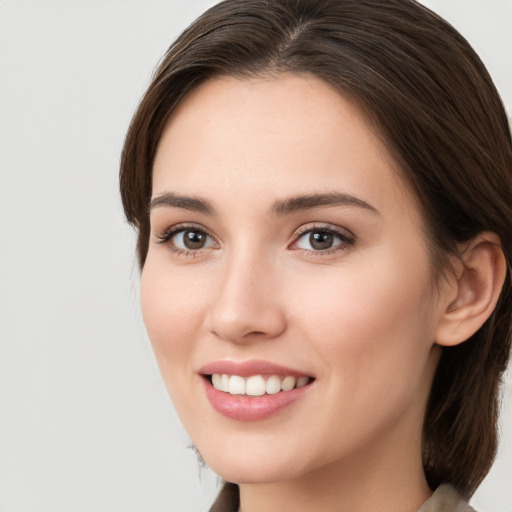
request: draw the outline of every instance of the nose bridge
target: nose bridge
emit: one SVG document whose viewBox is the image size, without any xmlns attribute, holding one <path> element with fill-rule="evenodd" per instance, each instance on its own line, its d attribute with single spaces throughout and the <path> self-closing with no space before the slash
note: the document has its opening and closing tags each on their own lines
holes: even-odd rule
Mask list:
<svg viewBox="0 0 512 512">
<path fill-rule="evenodd" d="M 276 275 L 276 270 L 270 258 L 250 247 L 240 246 L 233 250 L 226 258 L 222 269 L 218 291 L 215 302 L 211 305 L 210 330 L 223 339 L 233 342 L 247 342 L 249 338 L 258 337 L 274 338 L 284 331 L 286 324 L 283 306 L 275 292 L 277 288 Z"/>
</svg>

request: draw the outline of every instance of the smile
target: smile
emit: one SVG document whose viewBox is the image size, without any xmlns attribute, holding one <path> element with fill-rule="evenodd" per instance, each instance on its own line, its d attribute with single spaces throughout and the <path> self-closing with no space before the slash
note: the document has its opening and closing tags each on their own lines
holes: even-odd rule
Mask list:
<svg viewBox="0 0 512 512">
<path fill-rule="evenodd" d="M 309 383 L 310 378 L 305 376 L 299 377 L 289 376 L 281 377 L 277 375 L 266 376 L 262 375 L 253 375 L 246 378 L 238 375 L 231 375 L 223 373 L 215 373 L 211 375 L 211 383 L 215 389 L 233 395 L 259 396 L 268 395 L 273 395 L 282 392 L 286 392 L 296 388 L 301 388 Z"/>
<path fill-rule="evenodd" d="M 248 361 L 244 362 L 224 361 L 217 361 L 203 367 L 200 371 L 206 397 L 215 411 L 228 418 L 243 421 L 257 421 L 269 418 L 303 398 L 315 384 L 316 378 L 305 373 L 265 361 Z"/>
</svg>

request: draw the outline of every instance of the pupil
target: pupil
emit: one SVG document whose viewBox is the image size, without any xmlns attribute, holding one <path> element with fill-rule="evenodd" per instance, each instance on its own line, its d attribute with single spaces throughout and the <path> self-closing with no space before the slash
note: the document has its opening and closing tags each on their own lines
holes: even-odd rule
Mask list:
<svg viewBox="0 0 512 512">
<path fill-rule="evenodd" d="M 313 248 L 319 250 L 323 250 L 331 248 L 333 243 L 333 234 L 326 232 L 312 232 L 310 235 L 310 243 Z"/>
<path fill-rule="evenodd" d="M 205 237 L 204 233 L 199 232 L 195 231 L 186 231 L 184 234 L 184 245 L 189 249 L 199 249 L 205 246 Z"/>
</svg>

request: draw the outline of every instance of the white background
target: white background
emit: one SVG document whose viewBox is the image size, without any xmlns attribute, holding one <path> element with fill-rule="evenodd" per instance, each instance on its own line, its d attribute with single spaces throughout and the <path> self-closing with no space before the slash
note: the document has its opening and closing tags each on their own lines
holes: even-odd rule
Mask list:
<svg viewBox="0 0 512 512">
<path fill-rule="evenodd" d="M 0 0 L 0 463 L 0 512 L 139 512 L 162 511 L 191 512 L 206 510 L 215 492 L 215 479 L 198 465 L 161 382 L 139 313 L 133 231 L 124 223 L 119 197 L 117 176 L 120 151 L 128 123 L 160 57 L 179 32 L 214 1 L 206 0 Z M 470 40 L 489 68 L 508 107 L 512 111 L 512 0 L 431 0 L 426 3 L 448 19 Z M 472 501 L 479 512 L 512 512 L 512 378 L 505 387 L 500 454 L 493 470 Z"/>
</svg>

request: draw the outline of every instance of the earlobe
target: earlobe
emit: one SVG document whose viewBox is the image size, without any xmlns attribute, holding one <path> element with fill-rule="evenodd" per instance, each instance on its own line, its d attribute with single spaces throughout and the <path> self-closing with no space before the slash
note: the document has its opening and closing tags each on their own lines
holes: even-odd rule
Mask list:
<svg viewBox="0 0 512 512">
<path fill-rule="evenodd" d="M 460 267 L 456 275 L 448 284 L 447 296 L 436 332 L 436 344 L 444 346 L 455 346 L 469 339 L 485 322 L 493 312 L 499 298 L 504 282 L 506 274 L 506 265 L 499 238 L 495 233 L 483 232 L 461 248 Z"/>
</svg>

